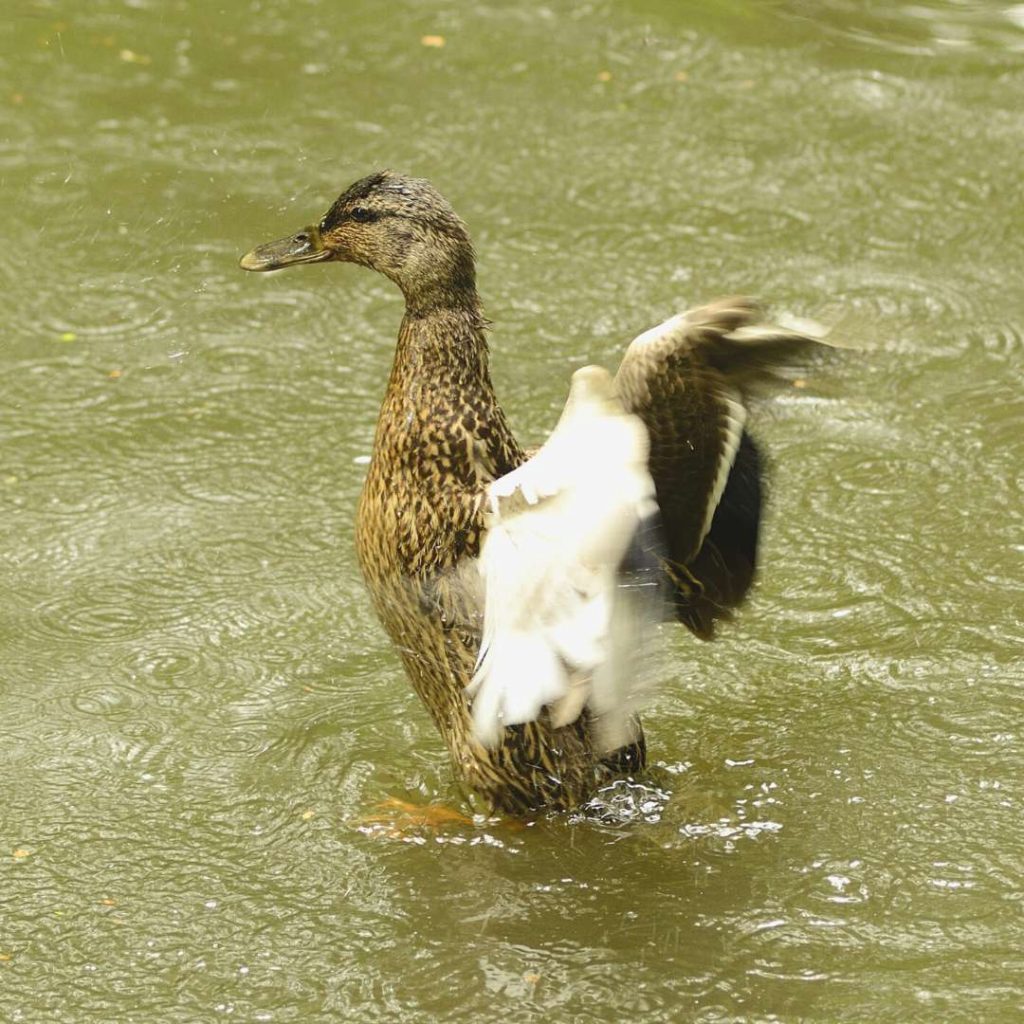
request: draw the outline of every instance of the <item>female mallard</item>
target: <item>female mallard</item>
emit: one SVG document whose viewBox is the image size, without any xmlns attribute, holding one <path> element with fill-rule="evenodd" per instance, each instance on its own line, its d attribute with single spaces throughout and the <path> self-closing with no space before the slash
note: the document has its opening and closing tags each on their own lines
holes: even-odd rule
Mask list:
<svg viewBox="0 0 1024 1024">
<path fill-rule="evenodd" d="M 656 562 L 678 619 L 703 638 L 746 594 L 754 577 L 761 503 L 761 459 L 745 428 L 745 397 L 753 386 L 818 343 L 803 334 L 762 323 L 753 302 L 729 299 L 677 316 L 632 341 L 613 380 L 595 367 L 574 377 L 573 394 L 557 433 L 529 464 L 498 403 L 489 377 L 486 327 L 475 285 L 474 253 L 464 224 L 429 182 L 383 170 L 354 183 L 317 224 L 244 255 L 241 268 L 258 271 L 332 260 L 361 264 L 381 272 L 401 288 L 406 307 L 356 520 L 356 551 L 378 615 L 399 652 L 412 683 L 447 743 L 459 776 L 494 809 L 514 813 L 578 806 L 613 774 L 638 770 L 645 764 L 645 744 L 637 722 L 619 715 L 611 732 L 600 729 L 610 700 L 601 680 L 629 663 L 619 657 L 630 641 L 615 640 L 614 573 L 621 562 L 635 566 L 657 546 L 636 538 L 663 538 Z M 550 556 L 563 567 L 569 581 L 551 584 L 568 602 L 547 599 L 554 570 L 542 565 L 526 591 L 496 602 L 504 581 L 531 577 L 536 559 Z M 573 499 L 543 500 L 563 490 L 558 467 L 575 469 Z M 500 527 L 502 539 L 486 544 L 481 562 L 488 580 L 473 586 L 484 534 Z M 562 624 L 528 623 L 551 604 Z M 535 542 L 538 555 L 518 560 L 507 552 Z M 560 509 L 561 520 L 527 519 Z M 585 535 L 576 548 L 561 541 Z M 609 734 L 622 745 L 609 750 Z"/>
</svg>

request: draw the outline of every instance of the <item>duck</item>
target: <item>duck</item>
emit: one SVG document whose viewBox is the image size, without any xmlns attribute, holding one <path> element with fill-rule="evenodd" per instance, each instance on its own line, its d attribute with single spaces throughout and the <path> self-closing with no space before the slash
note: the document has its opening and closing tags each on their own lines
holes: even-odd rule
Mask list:
<svg viewBox="0 0 1024 1024">
<path fill-rule="evenodd" d="M 582 808 L 615 779 L 643 772 L 647 751 L 632 676 L 643 675 L 635 655 L 662 619 L 677 621 L 700 639 L 709 640 L 746 598 L 756 577 L 766 461 L 746 426 L 751 400 L 827 346 L 819 332 L 768 322 L 755 300 L 733 296 L 676 314 L 630 342 L 614 375 L 596 365 L 576 371 L 560 422 L 541 449 L 528 451 L 516 440 L 491 382 L 486 320 L 476 285 L 475 252 L 466 226 L 445 197 L 428 180 L 382 169 L 347 187 L 320 220 L 287 237 L 257 246 L 240 259 L 242 270 L 262 272 L 326 261 L 352 263 L 381 273 L 401 290 L 405 306 L 355 520 L 356 556 L 376 613 L 396 649 L 409 680 L 447 746 L 456 777 L 473 809 L 519 817 Z"/>
</svg>

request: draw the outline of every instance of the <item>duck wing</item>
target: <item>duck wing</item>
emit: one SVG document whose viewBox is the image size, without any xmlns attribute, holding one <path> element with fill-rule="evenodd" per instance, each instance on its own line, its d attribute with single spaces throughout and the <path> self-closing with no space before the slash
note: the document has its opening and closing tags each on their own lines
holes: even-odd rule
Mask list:
<svg viewBox="0 0 1024 1024">
<path fill-rule="evenodd" d="M 570 724 L 587 708 L 596 721 L 599 746 L 611 751 L 632 739 L 631 713 L 640 630 L 662 616 L 657 586 L 661 559 L 647 556 L 657 534 L 655 489 L 647 468 L 648 434 L 640 419 L 627 413 L 616 396 L 611 376 L 599 367 L 587 367 L 575 373 L 567 405 L 550 439 L 530 460 L 489 485 L 484 499 L 486 531 L 477 566 L 485 587 L 482 643 L 469 691 L 476 737 L 489 746 L 499 743 L 503 727 L 535 720 L 546 705 L 554 727 Z"/>
<path fill-rule="evenodd" d="M 727 616 L 746 597 L 755 576 L 764 484 L 764 458 L 746 429 L 749 400 L 788 369 L 800 366 L 824 346 L 820 337 L 766 322 L 757 303 L 745 298 L 729 298 L 677 315 L 636 338 L 627 349 L 614 380 L 625 408 L 642 419 L 650 438 L 649 468 L 656 488 L 667 552 L 666 571 L 669 577 L 676 617 L 701 638 L 712 637 L 716 620 Z"/>
</svg>

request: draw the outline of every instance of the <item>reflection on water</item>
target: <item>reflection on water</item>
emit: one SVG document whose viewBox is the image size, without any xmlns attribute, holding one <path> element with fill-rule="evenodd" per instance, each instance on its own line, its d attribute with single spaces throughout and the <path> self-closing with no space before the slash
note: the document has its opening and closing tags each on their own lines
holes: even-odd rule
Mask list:
<svg viewBox="0 0 1024 1024">
<path fill-rule="evenodd" d="M 108 1 L 81 10 L 45 0 L 19 6 L 2 52 L 0 173 L 8 243 L 0 252 L 2 344 L 0 766 L 6 785 L 0 815 L 0 1017 L 13 1021 L 534 1020 L 1017 1020 L 1024 1005 L 1021 947 L 1022 401 L 1024 227 L 1019 180 L 1024 18 L 1020 4 L 955 2 L 587 5 L 347 5 L 345 15 L 312 0 L 286 8 L 242 0 L 203 9 Z M 385 164 L 433 177 L 472 226 L 493 334 L 493 378 L 521 437 L 538 441 L 553 422 L 571 370 L 596 358 L 612 366 L 626 340 L 683 305 L 724 293 L 757 292 L 782 311 L 826 320 L 862 349 L 785 396 L 756 420 L 774 462 L 763 578 L 749 606 L 712 647 L 673 634 L 646 727 L 655 765 L 645 779 L 615 784 L 585 813 L 521 823 L 466 819 L 440 745 L 369 610 L 352 554 L 352 521 L 401 308 L 388 283 L 351 267 L 316 267 L 260 279 L 238 272 L 238 254 L 313 217 L 349 180 Z"/>
<path fill-rule="evenodd" d="M 942 57 L 964 53 L 1002 60 L 1024 51 L 1024 4 L 980 2 L 976 0 L 947 0 L 925 4 L 906 4 L 895 7 L 889 4 L 859 0 L 827 0 L 816 10 L 815 26 L 834 34 L 847 44 L 873 52 L 885 52 L 916 57 Z M 782 8 L 795 17 L 807 16 L 799 4 L 785 4 Z M 826 19 L 820 19 L 821 7 L 829 11 Z"/>
</svg>

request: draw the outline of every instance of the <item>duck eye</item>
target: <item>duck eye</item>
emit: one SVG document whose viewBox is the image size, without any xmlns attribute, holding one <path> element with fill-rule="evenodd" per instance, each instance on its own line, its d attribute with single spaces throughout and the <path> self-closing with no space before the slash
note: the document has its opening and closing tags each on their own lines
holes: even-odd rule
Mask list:
<svg viewBox="0 0 1024 1024">
<path fill-rule="evenodd" d="M 374 221 L 378 219 L 378 215 L 376 211 L 361 207 L 355 207 L 350 214 L 351 219 L 361 223 L 366 223 Z"/>
</svg>

